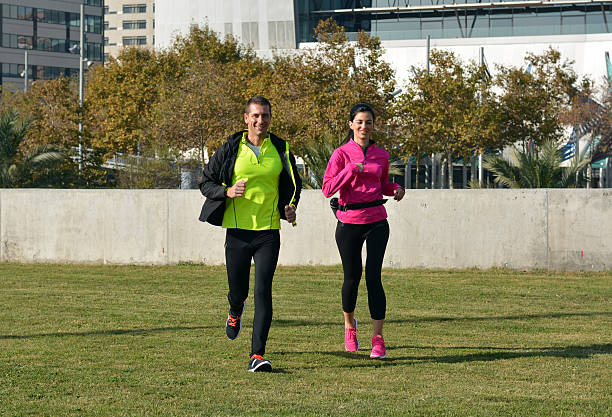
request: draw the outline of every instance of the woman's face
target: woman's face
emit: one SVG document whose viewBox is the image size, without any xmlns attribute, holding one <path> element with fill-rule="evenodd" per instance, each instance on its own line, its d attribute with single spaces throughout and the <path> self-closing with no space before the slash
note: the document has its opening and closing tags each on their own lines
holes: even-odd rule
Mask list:
<svg viewBox="0 0 612 417">
<path fill-rule="evenodd" d="M 364 141 L 369 140 L 374 127 L 374 122 L 372 114 L 369 112 L 358 112 L 352 121 L 349 121 L 349 127 L 353 132 L 355 140 Z"/>
</svg>

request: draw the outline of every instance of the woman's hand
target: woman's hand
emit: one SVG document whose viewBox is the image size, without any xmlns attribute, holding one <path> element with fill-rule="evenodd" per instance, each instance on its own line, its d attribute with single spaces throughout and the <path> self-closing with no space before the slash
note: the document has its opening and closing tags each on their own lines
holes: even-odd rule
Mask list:
<svg viewBox="0 0 612 417">
<path fill-rule="evenodd" d="M 399 201 L 403 198 L 405 194 L 405 190 L 402 188 L 396 188 L 394 191 L 394 200 Z"/>
</svg>

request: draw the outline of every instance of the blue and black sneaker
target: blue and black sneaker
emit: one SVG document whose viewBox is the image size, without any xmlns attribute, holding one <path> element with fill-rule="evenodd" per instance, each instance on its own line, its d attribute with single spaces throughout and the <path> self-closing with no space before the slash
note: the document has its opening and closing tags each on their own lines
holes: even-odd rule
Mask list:
<svg viewBox="0 0 612 417">
<path fill-rule="evenodd" d="M 237 338 L 240 334 L 242 325 L 241 322 L 241 316 L 239 315 L 233 316 L 230 311 L 226 323 L 226 335 L 229 340 L 233 340 Z"/>
<path fill-rule="evenodd" d="M 248 366 L 248 370 L 252 372 L 271 372 L 272 369 L 271 364 L 268 360 L 266 360 L 260 355 L 255 354 L 250 357 L 249 365 Z"/>
</svg>

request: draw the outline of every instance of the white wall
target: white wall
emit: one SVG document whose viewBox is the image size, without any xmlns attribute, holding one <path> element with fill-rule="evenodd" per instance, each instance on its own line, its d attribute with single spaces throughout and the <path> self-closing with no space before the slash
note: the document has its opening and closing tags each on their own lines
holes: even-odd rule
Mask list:
<svg viewBox="0 0 612 417">
<path fill-rule="evenodd" d="M 392 231 L 383 266 L 409 268 L 488 268 L 493 267 L 559 269 L 612 270 L 612 193 L 611 189 L 537 190 L 498 190 L 408 190 L 402 202 L 389 201 L 386 206 Z M 102 263 L 123 264 L 171 264 L 185 261 L 221 265 L 224 261 L 224 230 L 199 222 L 198 218 L 203 198 L 198 190 L 92 190 L 0 189 L 0 262 Z M 340 263 L 334 238 L 335 220 L 326 199 L 319 190 L 304 190 L 298 210 L 298 226 L 294 228 L 283 221 L 280 265 L 327 265 Z"/>
<path fill-rule="evenodd" d="M 227 34 L 225 24 L 232 23 L 232 34 L 239 39 L 243 38 L 242 23 L 249 22 L 258 22 L 259 49 L 266 50 L 270 47 L 268 22 L 285 21 L 291 21 L 294 28 L 294 10 L 292 1 L 264 0 L 233 0 L 229 1 L 207 0 L 174 0 L 172 1 L 156 1 L 156 26 L 155 30 L 156 48 L 168 48 L 177 34 L 187 34 L 191 23 L 200 25 L 206 23 L 223 37 Z"/>
<path fill-rule="evenodd" d="M 525 68 L 526 64 L 524 59 L 527 52 L 541 53 L 551 47 L 561 51 L 562 59 L 574 61 L 573 69 L 581 76 L 587 75 L 593 80 L 599 82 L 607 73 L 604 55 L 606 51 L 612 52 L 612 34 L 594 34 L 587 35 L 538 36 L 454 39 L 431 39 L 431 48 L 436 48 L 452 51 L 465 62 L 473 61 L 479 63 L 480 48 L 484 46 L 484 53 L 491 72 L 496 73 L 495 65 L 510 65 Z M 382 44 L 386 51 L 384 58 L 396 70 L 397 78 L 400 83 L 413 76 L 410 69 L 411 65 L 424 68 L 426 64 L 426 40 L 412 40 L 408 41 L 383 41 Z"/>
</svg>

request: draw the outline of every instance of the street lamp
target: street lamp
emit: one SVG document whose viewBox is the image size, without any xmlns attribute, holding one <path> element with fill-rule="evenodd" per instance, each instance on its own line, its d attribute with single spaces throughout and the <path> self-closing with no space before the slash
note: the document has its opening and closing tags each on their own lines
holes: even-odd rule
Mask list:
<svg viewBox="0 0 612 417">
<path fill-rule="evenodd" d="M 69 52 L 75 54 L 78 50 L 79 56 L 79 104 L 81 111 L 84 103 L 84 63 L 85 59 L 84 54 L 84 5 L 80 4 L 80 41 L 78 45 L 76 44 L 69 48 Z M 83 127 L 82 118 L 79 122 L 79 171 L 82 171 L 82 162 L 83 158 L 82 151 L 82 133 Z"/>
<path fill-rule="evenodd" d="M 28 55 L 27 44 L 24 53 L 24 70 L 19 74 L 23 79 L 24 77 L 24 93 L 28 91 Z"/>
</svg>

